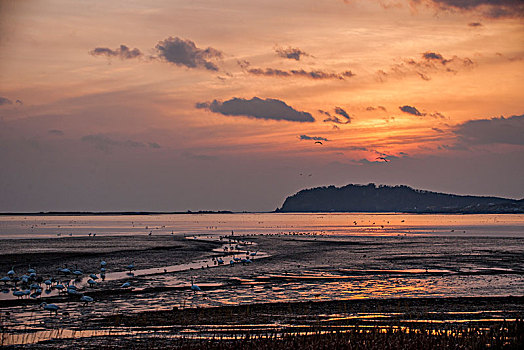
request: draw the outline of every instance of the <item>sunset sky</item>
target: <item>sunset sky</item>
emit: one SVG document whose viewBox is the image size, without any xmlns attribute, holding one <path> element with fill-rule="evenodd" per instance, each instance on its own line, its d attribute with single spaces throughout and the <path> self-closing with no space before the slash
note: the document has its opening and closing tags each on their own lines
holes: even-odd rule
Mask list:
<svg viewBox="0 0 524 350">
<path fill-rule="evenodd" d="M 0 211 L 131 210 L 227 210 L 270 211 L 281 205 L 286 197 L 303 188 L 354 183 L 403 184 L 422 189 L 459 194 L 492 195 L 515 198 L 524 198 L 524 9 L 523 0 L 397 0 L 183 1 L 98 1 L 84 0 L 0 1 Z"/>
</svg>

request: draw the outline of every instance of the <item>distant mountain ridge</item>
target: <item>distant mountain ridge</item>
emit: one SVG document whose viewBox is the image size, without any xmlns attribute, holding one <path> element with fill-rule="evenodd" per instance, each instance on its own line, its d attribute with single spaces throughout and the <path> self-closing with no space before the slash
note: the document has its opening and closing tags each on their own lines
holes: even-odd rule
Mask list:
<svg viewBox="0 0 524 350">
<path fill-rule="evenodd" d="M 359 185 L 351 184 L 341 187 L 330 186 L 326 187 L 320 187 L 302 190 L 295 194 L 286 198 L 281 208 L 277 208 L 276 212 L 395 212 L 420 213 L 524 213 L 524 199 L 518 200 L 497 197 L 469 196 L 458 195 L 419 190 L 404 185 L 392 186 L 370 184 L 366 185 Z"/>
</svg>

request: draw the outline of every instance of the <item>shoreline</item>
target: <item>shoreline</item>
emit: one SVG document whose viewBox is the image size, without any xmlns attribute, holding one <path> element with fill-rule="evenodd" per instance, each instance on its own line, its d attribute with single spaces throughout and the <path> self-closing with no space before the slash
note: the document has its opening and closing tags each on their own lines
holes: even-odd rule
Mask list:
<svg viewBox="0 0 524 350">
<path fill-rule="evenodd" d="M 386 211 L 283 211 L 279 210 L 271 211 L 229 211 L 225 210 L 217 211 L 191 211 L 150 211 L 119 211 L 97 212 L 6 212 L 0 212 L 0 217 L 17 216 L 29 216 L 33 217 L 46 216 L 152 216 L 156 215 L 160 216 L 165 215 L 204 215 L 229 214 L 233 215 L 246 214 L 353 214 L 400 215 L 404 214 L 415 215 L 519 215 L 524 214 L 524 211 L 517 211 L 513 212 L 503 211 L 400 211 L 396 212 Z"/>
<path fill-rule="evenodd" d="M 505 316 L 513 314 L 517 320 L 524 318 L 524 294 L 519 296 L 451 297 L 422 297 L 374 298 L 339 300 L 317 301 L 310 300 L 306 301 L 255 303 L 209 307 L 196 307 L 181 309 L 144 311 L 126 314 L 122 313 L 104 317 L 100 322 L 105 325 L 126 326 L 164 326 L 181 324 L 191 319 L 193 324 L 213 324 L 224 321 L 224 317 L 230 320 L 229 324 L 242 324 L 247 321 L 254 324 L 274 321 L 280 318 L 299 318 L 294 320 L 298 324 L 309 323 L 305 317 L 301 318 L 299 316 L 311 316 L 313 321 L 318 321 L 320 315 L 326 316 L 330 314 L 361 314 L 369 312 L 377 314 L 400 313 L 423 316 L 428 324 L 438 320 L 438 316 L 457 314 L 472 315 L 469 313 L 493 312 L 494 309 L 501 308 Z M 379 324 L 397 323 L 402 322 L 399 318 L 392 318 Z M 363 318 L 353 317 L 353 323 L 366 323 L 367 316 Z M 349 320 L 341 318 L 329 320 L 335 323 Z M 428 318 L 428 314 L 433 314 L 433 321 Z M 254 315 L 260 315 L 257 319 L 250 318 Z M 377 323 L 375 319 L 368 319 L 372 323 Z M 489 310 L 479 310 L 486 306 Z M 505 320 L 511 317 L 500 317 Z M 412 320 L 420 320 L 419 316 Z M 450 324 L 454 322 L 449 320 Z"/>
</svg>

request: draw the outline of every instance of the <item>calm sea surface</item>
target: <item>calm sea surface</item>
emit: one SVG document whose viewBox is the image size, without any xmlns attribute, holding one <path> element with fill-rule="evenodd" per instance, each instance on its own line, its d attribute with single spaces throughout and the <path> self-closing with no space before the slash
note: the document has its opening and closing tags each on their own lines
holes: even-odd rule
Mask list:
<svg viewBox="0 0 524 350">
<path fill-rule="evenodd" d="M 299 232 L 304 233 L 323 233 L 329 235 L 368 236 L 416 235 L 443 236 L 524 237 L 524 214 L 488 215 L 444 215 L 353 213 L 336 214 L 330 213 L 280 214 L 272 213 L 258 214 L 204 214 L 101 216 L 0 216 L 0 239 L 11 238 L 26 239 L 71 236 L 85 236 L 90 234 L 107 235 L 182 234 L 188 235 L 201 234 L 214 234 L 221 235 L 233 232 L 240 234 L 263 234 Z"/>
<path fill-rule="evenodd" d="M 22 256 L 26 253 L 47 258 L 48 269 L 33 265 L 44 278 L 53 277 L 60 281 L 76 285 L 81 293 L 104 290 L 89 306 L 82 306 L 78 297 L 71 296 L 57 302 L 62 314 L 58 317 L 42 311 L 37 304 L 10 305 L 0 317 L 6 327 L 1 344 L 14 344 L 56 338 L 48 329 L 59 329 L 62 337 L 73 336 L 82 322 L 112 314 L 189 307 L 205 307 L 256 303 L 359 299 L 371 298 L 464 297 L 524 295 L 524 215 L 431 215 L 359 213 L 336 214 L 332 213 L 286 214 L 262 213 L 258 214 L 205 214 L 110 216 L 0 216 L 0 253 L 5 271 L 0 271 L 0 277 L 5 275 L 12 265 L 17 274 L 26 273 L 27 263 L 12 263 L 13 256 Z M 15 292 L 26 288 L 8 283 L 0 286 L 0 302 L 17 300 Z M 93 288 L 87 286 L 88 273 L 100 274 L 100 259 L 107 260 L 107 277 Z M 77 266 L 84 271 L 83 277 L 77 280 L 61 275 L 57 268 Z M 478 311 L 492 318 L 502 318 L 502 312 L 518 313 L 518 310 L 493 310 L 489 305 Z M 170 243 L 185 243 L 183 259 L 173 260 L 176 249 L 164 249 Z M 42 298 L 59 295 L 57 289 L 43 287 Z M 193 277 L 205 292 L 193 293 L 189 288 Z M 230 264 L 230 260 L 246 258 L 246 250 L 253 261 L 249 264 L 237 263 Z M 219 236 L 231 236 L 233 230 L 235 237 L 243 236 L 250 242 L 223 239 Z M 128 275 L 123 267 L 132 262 L 135 266 L 134 275 Z M 197 249 L 214 240 L 214 252 Z M 212 256 L 222 258 L 227 262 L 219 266 Z M 131 283 L 126 293 L 121 292 L 124 281 Z M 459 323 L 471 315 L 454 315 Z M 172 236 L 186 236 L 186 240 L 172 240 Z M 391 317 L 378 311 L 373 317 Z M 75 336 L 92 336 L 91 330 Z M 54 254 L 66 257 L 54 260 Z M 153 249 L 156 243 L 165 245 Z M 34 335 L 28 341 L 27 333 Z"/>
</svg>

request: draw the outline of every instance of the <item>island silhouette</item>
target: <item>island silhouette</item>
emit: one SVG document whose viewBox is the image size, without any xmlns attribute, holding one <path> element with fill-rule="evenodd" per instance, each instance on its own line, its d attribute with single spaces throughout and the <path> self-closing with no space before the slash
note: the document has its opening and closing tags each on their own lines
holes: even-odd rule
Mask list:
<svg viewBox="0 0 524 350">
<path fill-rule="evenodd" d="M 394 212 L 417 213 L 462 213 L 466 214 L 483 213 L 524 213 L 524 199 L 518 200 L 498 197 L 484 196 L 458 195 L 414 189 L 404 185 L 390 186 L 371 183 L 366 185 L 351 184 L 341 187 L 330 186 L 307 189 L 302 190 L 286 198 L 281 208 L 276 209 L 276 212 Z"/>
</svg>

